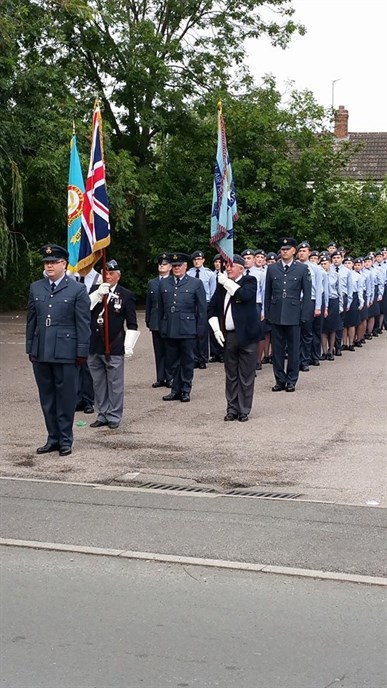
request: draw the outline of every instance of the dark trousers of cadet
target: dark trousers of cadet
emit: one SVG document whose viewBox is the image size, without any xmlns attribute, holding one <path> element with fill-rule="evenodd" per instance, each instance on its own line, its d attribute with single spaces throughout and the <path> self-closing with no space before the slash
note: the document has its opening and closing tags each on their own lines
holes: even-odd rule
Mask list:
<svg viewBox="0 0 387 688">
<path fill-rule="evenodd" d="M 300 350 L 300 325 L 283 325 L 271 324 L 272 330 L 272 346 L 273 370 L 277 384 L 284 386 L 287 384 L 296 384 L 299 374 Z M 287 367 L 285 372 L 285 353 L 287 350 Z"/>
<path fill-rule="evenodd" d="M 47 444 L 59 444 L 61 448 L 73 446 L 73 426 L 76 404 L 76 398 L 78 371 L 74 363 L 61 363 L 33 362 L 33 370 L 38 388 L 41 407 L 43 412 L 48 435 Z"/>
<path fill-rule="evenodd" d="M 226 382 L 225 389 L 227 404 L 227 412 L 234 414 L 249 414 L 251 410 L 253 401 L 257 351 L 257 342 L 253 342 L 242 346 L 238 345 L 236 331 L 227 331 L 225 336 L 224 359 Z"/>
<path fill-rule="evenodd" d="M 111 422 L 120 422 L 123 414 L 124 398 L 124 355 L 111 355 L 108 361 L 103 354 L 90 354 L 88 358 L 88 364 L 93 379 L 95 398 L 95 402 L 97 413 L 97 420 Z"/>
<path fill-rule="evenodd" d="M 194 371 L 194 365 L 195 339 L 185 339 L 165 338 L 166 348 L 166 366 L 172 378 L 172 393 L 190 393 L 192 387 L 192 383 Z"/>
<path fill-rule="evenodd" d="M 211 357 L 214 357 L 219 359 L 223 359 L 224 357 L 224 350 L 222 346 L 220 346 L 215 337 L 212 328 L 209 328 L 210 349 L 210 353 Z"/>
<path fill-rule="evenodd" d="M 159 335 L 161 334 L 157 331 L 152 331 L 152 340 L 155 359 L 156 369 L 156 374 L 157 382 L 171 381 L 172 377 L 168 370 L 166 366 L 166 340 Z"/>
<path fill-rule="evenodd" d="M 335 338 L 335 349 L 340 350 L 341 350 L 342 346 L 343 333 L 344 325 L 344 320 L 347 307 L 348 300 L 348 296 L 345 294 L 343 294 L 343 309 L 342 313 L 340 313 L 341 322 L 342 324 L 340 329 L 336 331 Z"/>
<path fill-rule="evenodd" d="M 208 322 L 205 325 L 205 332 L 202 334 L 197 336 L 196 340 L 196 344 L 194 352 L 194 357 L 195 363 L 208 362 L 209 356 L 209 341 Z"/>
<path fill-rule="evenodd" d="M 306 322 L 301 323 L 300 330 L 300 365 L 304 366 L 308 366 L 311 361 L 311 355 L 313 336 L 313 323 L 314 317 L 315 301 L 312 302 L 313 308 L 310 314 L 310 316 Z"/>
<path fill-rule="evenodd" d="M 325 308 L 324 299 L 323 297 L 321 308 L 321 315 L 315 316 L 313 320 L 312 333 L 311 359 L 311 361 L 319 361 L 321 356 L 321 343 L 322 327 Z"/>
<path fill-rule="evenodd" d="M 93 382 L 92 377 L 87 364 L 78 368 L 77 397 L 77 405 L 89 405 L 94 406 L 94 393 Z"/>
</svg>

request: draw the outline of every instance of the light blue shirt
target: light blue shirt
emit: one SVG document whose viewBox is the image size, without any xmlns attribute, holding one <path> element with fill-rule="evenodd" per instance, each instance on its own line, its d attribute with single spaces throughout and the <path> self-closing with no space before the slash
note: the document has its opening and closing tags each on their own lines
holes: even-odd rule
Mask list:
<svg viewBox="0 0 387 688">
<path fill-rule="evenodd" d="M 351 272 L 353 272 L 343 265 L 338 266 L 339 270 L 337 272 L 335 264 L 330 267 L 331 272 L 335 272 L 339 275 L 341 291 L 342 295 L 347 295 L 347 309 L 349 309 L 352 302 L 353 289 L 352 276 Z"/>
<path fill-rule="evenodd" d="M 213 271 L 207 268 L 202 266 L 199 270 L 199 278 L 203 283 L 205 290 L 207 303 L 210 301 L 216 289 L 217 284 L 216 277 Z M 187 271 L 187 275 L 196 278 L 196 268 L 192 267 Z"/>
</svg>

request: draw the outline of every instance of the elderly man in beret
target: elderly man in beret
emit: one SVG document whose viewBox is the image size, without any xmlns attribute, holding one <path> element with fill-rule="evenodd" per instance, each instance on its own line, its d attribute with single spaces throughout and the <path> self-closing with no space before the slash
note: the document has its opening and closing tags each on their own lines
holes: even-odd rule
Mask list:
<svg viewBox="0 0 387 688">
<path fill-rule="evenodd" d="M 32 283 L 29 293 L 26 334 L 26 351 L 32 364 L 48 435 L 46 443 L 37 449 L 38 455 L 58 451 L 60 456 L 67 456 L 72 453 L 74 416 L 77 400 L 78 367 L 86 364 L 89 347 L 90 331 L 90 303 L 86 288 L 66 275 L 66 271 L 69 255 L 66 249 L 56 244 L 46 244 L 41 250 L 46 277 Z"/>
</svg>

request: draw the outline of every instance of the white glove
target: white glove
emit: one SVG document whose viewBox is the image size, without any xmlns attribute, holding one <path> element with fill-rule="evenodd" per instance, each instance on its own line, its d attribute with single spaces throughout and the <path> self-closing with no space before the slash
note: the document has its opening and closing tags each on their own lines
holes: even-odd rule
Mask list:
<svg viewBox="0 0 387 688">
<path fill-rule="evenodd" d="M 218 281 L 219 284 L 224 285 L 225 281 L 228 279 L 226 273 L 224 272 L 219 272 L 217 277 Z"/>
<path fill-rule="evenodd" d="M 90 310 L 91 310 L 98 304 L 96 303 L 102 302 L 104 295 L 108 294 L 109 292 L 110 287 L 108 283 L 103 283 L 99 285 L 98 289 L 89 294 L 90 302 Z"/>
<path fill-rule="evenodd" d="M 213 331 L 215 339 L 220 346 L 224 347 L 224 343 L 225 341 L 224 336 L 220 328 L 219 320 L 217 316 L 213 316 L 208 321 Z"/>
<path fill-rule="evenodd" d="M 127 330 L 125 336 L 124 345 L 125 353 L 125 357 L 131 358 L 133 354 L 135 345 L 140 335 L 140 332 L 136 330 Z"/>
<path fill-rule="evenodd" d="M 235 295 L 234 294 L 240 287 L 236 282 L 228 278 L 223 274 L 225 273 L 219 273 L 218 278 L 218 283 L 222 284 L 231 296 Z M 220 280 L 220 275 L 222 276 Z"/>
</svg>

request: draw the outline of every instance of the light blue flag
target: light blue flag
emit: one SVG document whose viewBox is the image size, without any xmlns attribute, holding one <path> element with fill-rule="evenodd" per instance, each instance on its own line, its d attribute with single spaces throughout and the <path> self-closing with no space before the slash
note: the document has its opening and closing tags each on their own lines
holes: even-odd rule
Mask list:
<svg viewBox="0 0 387 688">
<path fill-rule="evenodd" d="M 73 134 L 70 145 L 70 160 L 69 171 L 68 194 L 68 246 L 69 258 L 68 269 L 72 272 L 76 272 L 78 263 L 81 238 L 81 221 L 83 209 L 85 187 L 83 179 L 80 161 L 77 148 L 76 136 Z"/>
<path fill-rule="evenodd" d="M 218 137 L 213 189 L 213 196 L 211 222 L 211 231 L 210 244 L 213 245 L 227 262 L 232 261 L 234 252 L 234 231 L 233 227 L 234 223 L 238 218 L 235 189 L 233 179 L 231 166 L 228 154 L 224 121 L 222 113 L 222 105 L 218 102 Z"/>
</svg>

